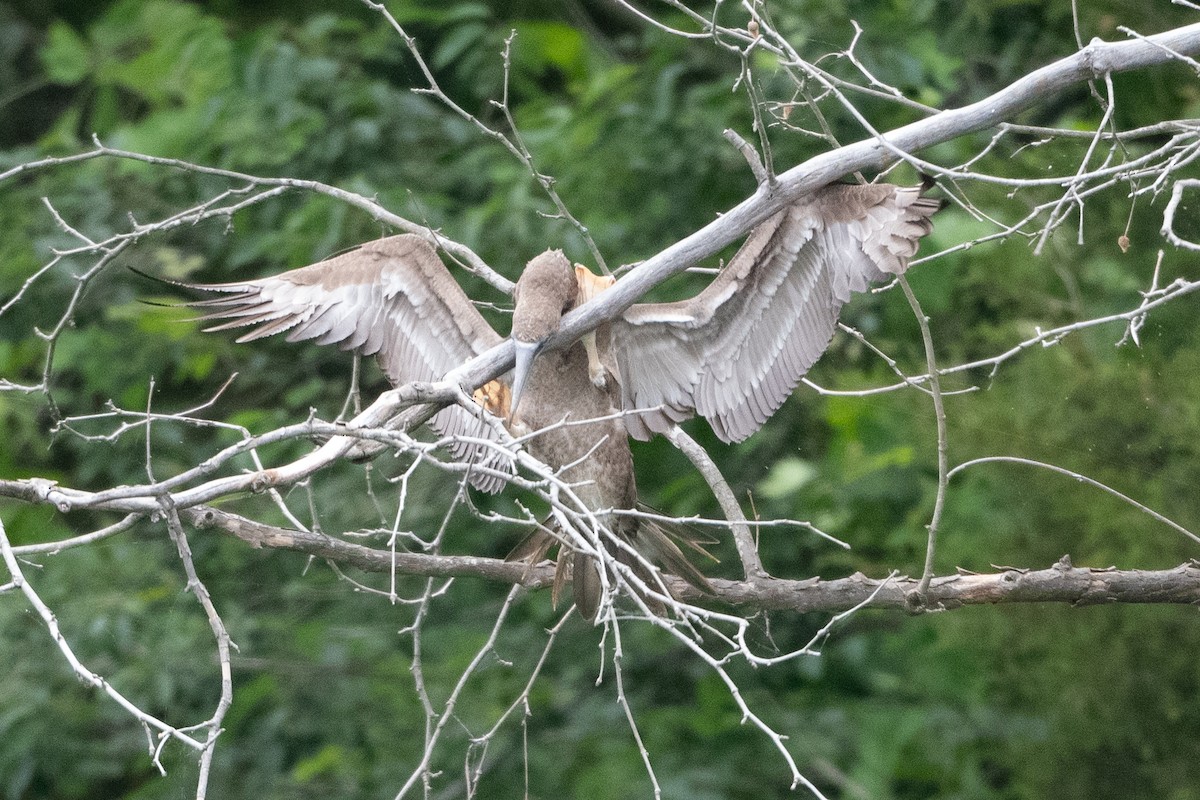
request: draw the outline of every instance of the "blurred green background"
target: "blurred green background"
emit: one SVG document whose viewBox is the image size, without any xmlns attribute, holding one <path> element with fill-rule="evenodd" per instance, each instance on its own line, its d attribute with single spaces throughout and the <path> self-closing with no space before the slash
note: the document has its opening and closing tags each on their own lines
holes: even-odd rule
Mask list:
<svg viewBox="0 0 1200 800">
<path fill-rule="evenodd" d="M 87 150 L 93 131 L 108 145 L 257 174 L 319 180 L 369 196 L 470 246 L 509 278 L 547 245 L 589 262 L 588 250 L 518 162 L 436 101 L 409 91 L 423 80 L 395 32 L 360 2 L 0 2 L 0 167 Z M 832 798 L 1200 798 L 1200 633 L 1195 608 L 1010 606 L 914 617 L 863 612 L 838 631 L 821 656 L 762 670 L 732 666 L 749 704 L 785 735 L 801 769 Z M 536 161 L 613 265 L 644 259 L 749 195 L 754 179 L 721 130 L 753 134 L 736 56 L 710 42 L 669 37 L 607 2 L 428 3 L 390 2 L 456 103 L 501 128 L 502 44 L 514 29 L 511 110 Z M 54 354 L 49 395 L 0 392 L 0 477 L 45 476 L 88 490 L 145 480 L 142 433 L 109 442 L 49 431 L 59 417 L 145 406 L 151 376 L 159 411 L 187 409 L 240 373 L 209 414 L 259 432 L 342 407 L 351 360 L 335 350 L 267 341 L 240 347 L 144 300 L 178 299 L 126 269 L 208 282 L 282 271 L 387 232 L 360 211 L 298 190 L 235 215 L 141 241 L 90 285 Z M 411 675 L 413 609 L 355 590 L 324 565 L 293 553 L 258 551 L 209 533 L 191 535 L 197 565 L 235 641 L 235 698 L 217 751 L 212 798 L 391 797 L 419 761 L 425 721 Z M 949 380 L 981 391 L 947 398 L 952 463 L 992 453 L 1042 459 L 1105 481 L 1194 530 L 1200 527 L 1200 360 L 1193 300 L 1156 311 L 1133 348 L 1112 325 L 1028 352 L 999 369 Z M 793 529 L 764 528 L 760 542 L 769 571 L 784 577 L 919 574 L 936 475 L 932 408 L 918 391 L 833 399 L 802 388 L 755 438 L 740 446 L 722 446 L 702 422 L 689 426 L 761 516 L 807 519 L 854 545 L 848 553 Z M 1044 328 L 1134 307 L 1154 268 L 1162 206 L 1118 188 L 1089 199 L 1080 246 L 1073 221 L 1036 257 L 1024 238 L 990 243 L 914 268 L 910 278 L 929 316 L 943 365 L 993 355 Z M 25 569 L 83 660 L 148 711 L 181 726 L 208 718 L 219 690 L 212 639 L 164 529 L 149 524 L 99 545 L 40 559 Z M 183 798 L 195 792 L 192 753 L 168 745 L 164 778 L 151 766 L 141 726 L 74 678 L 22 596 L 0 595 L 0 798 Z M 773 21 L 806 58 L 844 47 L 862 24 L 857 54 L 874 74 L 929 105 L 961 106 L 1074 49 L 1070 3 L 1011 0 L 772 2 Z M 993 464 L 954 479 L 937 568 L 1045 567 L 1067 552 L 1081 566 L 1164 569 L 1199 555 L 1194 544 L 1106 495 L 1051 473 Z M 610 669 L 599 687 L 599 632 L 573 619 L 559 639 L 528 704 L 483 751 L 479 797 L 650 797 L 651 787 L 617 701 Z M 744 724 L 720 680 L 663 633 L 636 623 L 624 626 L 626 689 L 666 798 L 759 798 L 788 795 L 789 773 L 765 737 Z M 101 160 L 27 174 L 0 185 L 0 303 L 7 302 L 56 248 L 72 245 L 40 198 L 93 239 L 167 216 L 233 185 L 217 179 L 131 162 Z M 491 659 L 467 687 L 437 755 L 431 797 L 463 797 L 463 753 L 520 691 L 555 619 L 546 592 L 520 598 Z M 508 588 L 461 579 L 432 604 L 422 641 L 429 694 L 441 703 L 484 640 Z M 47 356 L 33 329 L 53 327 L 88 261 L 67 259 L 0 318 L 0 378 L 36 384 Z M 390 526 L 401 465 L 386 458 L 369 469 L 345 464 L 311 481 L 320 527 L 331 533 Z M 1117 77 L 1119 126 L 1200 115 L 1200 85 L 1186 69 L 1164 68 Z M 642 498 L 670 514 L 719 514 L 700 477 L 666 443 L 634 444 Z M 924 371 L 920 335 L 901 294 L 860 296 L 842 316 L 911 372 Z M 1192 20 L 1167 1 L 1080 3 L 1081 36 L 1119 38 L 1117 24 L 1150 34 Z M 1073 172 L 1087 141 L 1034 147 L 1014 136 L 977 166 L 1010 177 Z M 810 377 L 825 387 L 851 389 L 893 382 L 891 370 L 854 339 L 840 334 Z M 115 520 L 0 501 L 0 516 L 16 545 L 59 539 Z M 236 439 L 232 433 L 159 424 L 153 431 L 156 475 L 172 475 Z M 456 490 L 439 472 L 417 471 L 401 527 L 430 535 Z M 522 531 L 481 525 L 460 509 L 447 535 L 447 551 L 503 556 Z M 1085 86 L 1032 110 L 1023 122 L 1090 129 L 1101 115 Z M 970 183 L 962 187 L 986 212 L 1010 222 L 1053 194 Z M 826 619 L 777 613 L 754 621 L 763 652 L 801 645 Z M 953 207 L 940 214 L 925 254 L 995 231 Z M 827 146 L 774 127 L 775 164 L 789 168 Z M 767 57 L 753 59 L 763 98 L 790 101 L 791 83 Z M 991 136 L 986 131 L 923 154 L 946 166 L 970 158 Z M 914 120 L 913 111 L 865 99 L 861 107 L 880 130 Z M 1198 276 L 1194 258 L 1168 250 L 1161 281 Z M 831 130 L 845 143 L 864 136 L 845 112 L 826 102 Z M 242 498 L 229 509 L 279 523 L 265 498 Z M 473 297 L 500 302 L 497 292 L 457 272 Z M 308 448 L 294 442 L 264 452 L 278 463 Z M 723 4 L 721 22 L 744 27 L 744 11 Z M 308 521 L 309 496 L 298 488 L 288 501 Z M 366 372 L 368 399 L 385 385 L 372 364 Z M 713 574 L 737 574 L 731 546 Z M 82 434 L 109 433 L 113 423 L 79 424 Z M 669 24 L 687 26 L 682 16 L 651 6 Z M 681 278 L 667 290 L 680 295 L 699 286 Z M 415 596 L 425 582 L 406 578 L 399 589 Z M 1130 158 L 1161 141 L 1130 143 Z M 844 59 L 826 66 L 851 77 Z M 1128 225 L 1129 253 L 1116 245 Z"/>
</svg>

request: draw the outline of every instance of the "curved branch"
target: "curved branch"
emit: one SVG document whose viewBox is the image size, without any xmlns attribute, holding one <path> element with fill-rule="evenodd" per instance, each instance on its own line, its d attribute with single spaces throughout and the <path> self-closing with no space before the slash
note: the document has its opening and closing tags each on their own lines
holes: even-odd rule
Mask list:
<svg viewBox="0 0 1200 800">
<path fill-rule="evenodd" d="M 744 576 L 749 582 L 767 576 L 758 553 L 757 544 L 735 495 L 705 449 L 677 425 L 673 425 L 666 436 L 692 463 L 708 484 L 729 522 L 736 548 L 743 567 Z"/>
</svg>

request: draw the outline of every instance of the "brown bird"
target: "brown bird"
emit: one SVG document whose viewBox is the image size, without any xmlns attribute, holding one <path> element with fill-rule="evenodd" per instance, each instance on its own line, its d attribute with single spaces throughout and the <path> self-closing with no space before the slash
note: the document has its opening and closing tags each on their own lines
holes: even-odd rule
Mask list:
<svg viewBox="0 0 1200 800">
<path fill-rule="evenodd" d="M 431 425 L 442 437 L 495 438 L 494 426 L 482 416 L 492 412 L 516 436 L 532 435 L 524 446 L 569 485 L 599 527 L 589 536 L 649 584 L 654 577 L 631 549 L 705 590 L 711 587 L 664 530 L 633 515 L 611 513 L 636 509 L 637 494 L 628 435 L 645 440 L 696 414 L 707 418 L 722 441 L 741 441 L 757 430 L 780 406 L 830 342 L 842 304 L 873 281 L 904 272 L 939 205 L 915 187 L 835 184 L 822 188 L 759 225 L 719 276 L 695 298 L 674 303 L 637 305 L 569 347 L 546 352 L 543 347 L 564 314 L 612 283 L 570 263 L 558 249 L 545 252 L 529 262 L 516 286 L 511 337 L 516 349 L 514 372 L 476 393 L 480 411 L 448 406 L 432 418 Z M 433 380 L 502 341 L 450 275 L 429 244 L 413 234 L 381 239 L 314 265 L 259 280 L 193 287 L 226 295 L 192 304 L 205 309 L 204 320 L 225 320 L 207 331 L 254 326 L 239 342 L 286 332 L 289 342 L 310 339 L 375 356 L 392 384 Z M 587 619 L 597 617 L 604 583 L 629 583 L 610 570 L 601 575 L 594 557 L 565 543 L 560 549 L 556 595 L 570 563 L 576 604 Z M 451 446 L 453 458 L 487 468 L 469 473 L 472 484 L 488 493 L 500 490 L 513 461 L 499 449 L 461 441 Z M 556 542 L 549 533 L 535 532 L 513 552 L 535 564 Z"/>
</svg>

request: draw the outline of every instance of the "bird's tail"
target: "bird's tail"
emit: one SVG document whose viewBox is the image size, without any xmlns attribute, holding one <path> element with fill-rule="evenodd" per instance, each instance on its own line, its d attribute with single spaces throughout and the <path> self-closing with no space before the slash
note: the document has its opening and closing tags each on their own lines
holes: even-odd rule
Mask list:
<svg viewBox="0 0 1200 800">
<path fill-rule="evenodd" d="M 715 590 L 704 575 L 685 555 L 683 547 L 716 561 L 704 546 L 717 543 L 685 525 L 667 524 L 643 517 L 637 520 L 636 530 L 622 534 L 638 555 L 615 545 L 609 548 L 611 555 L 628 568 L 644 583 L 650 586 L 655 585 L 655 578 L 647 562 L 683 579 L 702 593 L 714 594 Z M 594 621 L 600 605 L 602 586 L 597 566 L 589 555 L 570 547 L 555 522 L 549 520 L 525 536 L 505 558 L 509 561 L 522 561 L 532 566 L 546 559 L 553 548 L 558 547 L 555 576 L 552 588 L 552 602 L 556 607 L 567 579 L 572 581 L 574 602 L 584 618 Z M 662 603 L 653 597 L 643 596 L 643 600 L 654 613 L 662 615 L 667 612 Z"/>
</svg>

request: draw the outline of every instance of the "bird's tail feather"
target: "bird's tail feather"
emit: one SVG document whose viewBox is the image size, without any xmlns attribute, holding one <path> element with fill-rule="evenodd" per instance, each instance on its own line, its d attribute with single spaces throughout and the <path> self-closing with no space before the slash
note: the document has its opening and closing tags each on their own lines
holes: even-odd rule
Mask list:
<svg viewBox="0 0 1200 800">
<path fill-rule="evenodd" d="M 565 545 L 556 522 L 548 520 L 525 536 L 505 558 L 511 562 L 522 561 L 532 566 L 544 561 L 554 547 L 559 546 L 551 600 L 556 607 L 567 578 L 573 581 L 573 600 L 584 618 L 594 620 L 600 604 L 602 584 L 594 559 Z M 690 562 L 680 545 L 717 561 L 704 547 L 716 542 L 682 525 L 666 525 L 657 521 L 641 518 L 637 530 L 629 538 L 629 543 L 644 559 L 681 578 L 705 594 L 714 594 L 715 590 L 701 571 Z M 648 585 L 654 585 L 654 575 L 643 560 L 623 548 L 613 547 L 609 551 Z M 654 613 L 662 615 L 667 609 L 652 597 L 642 597 Z"/>
</svg>

